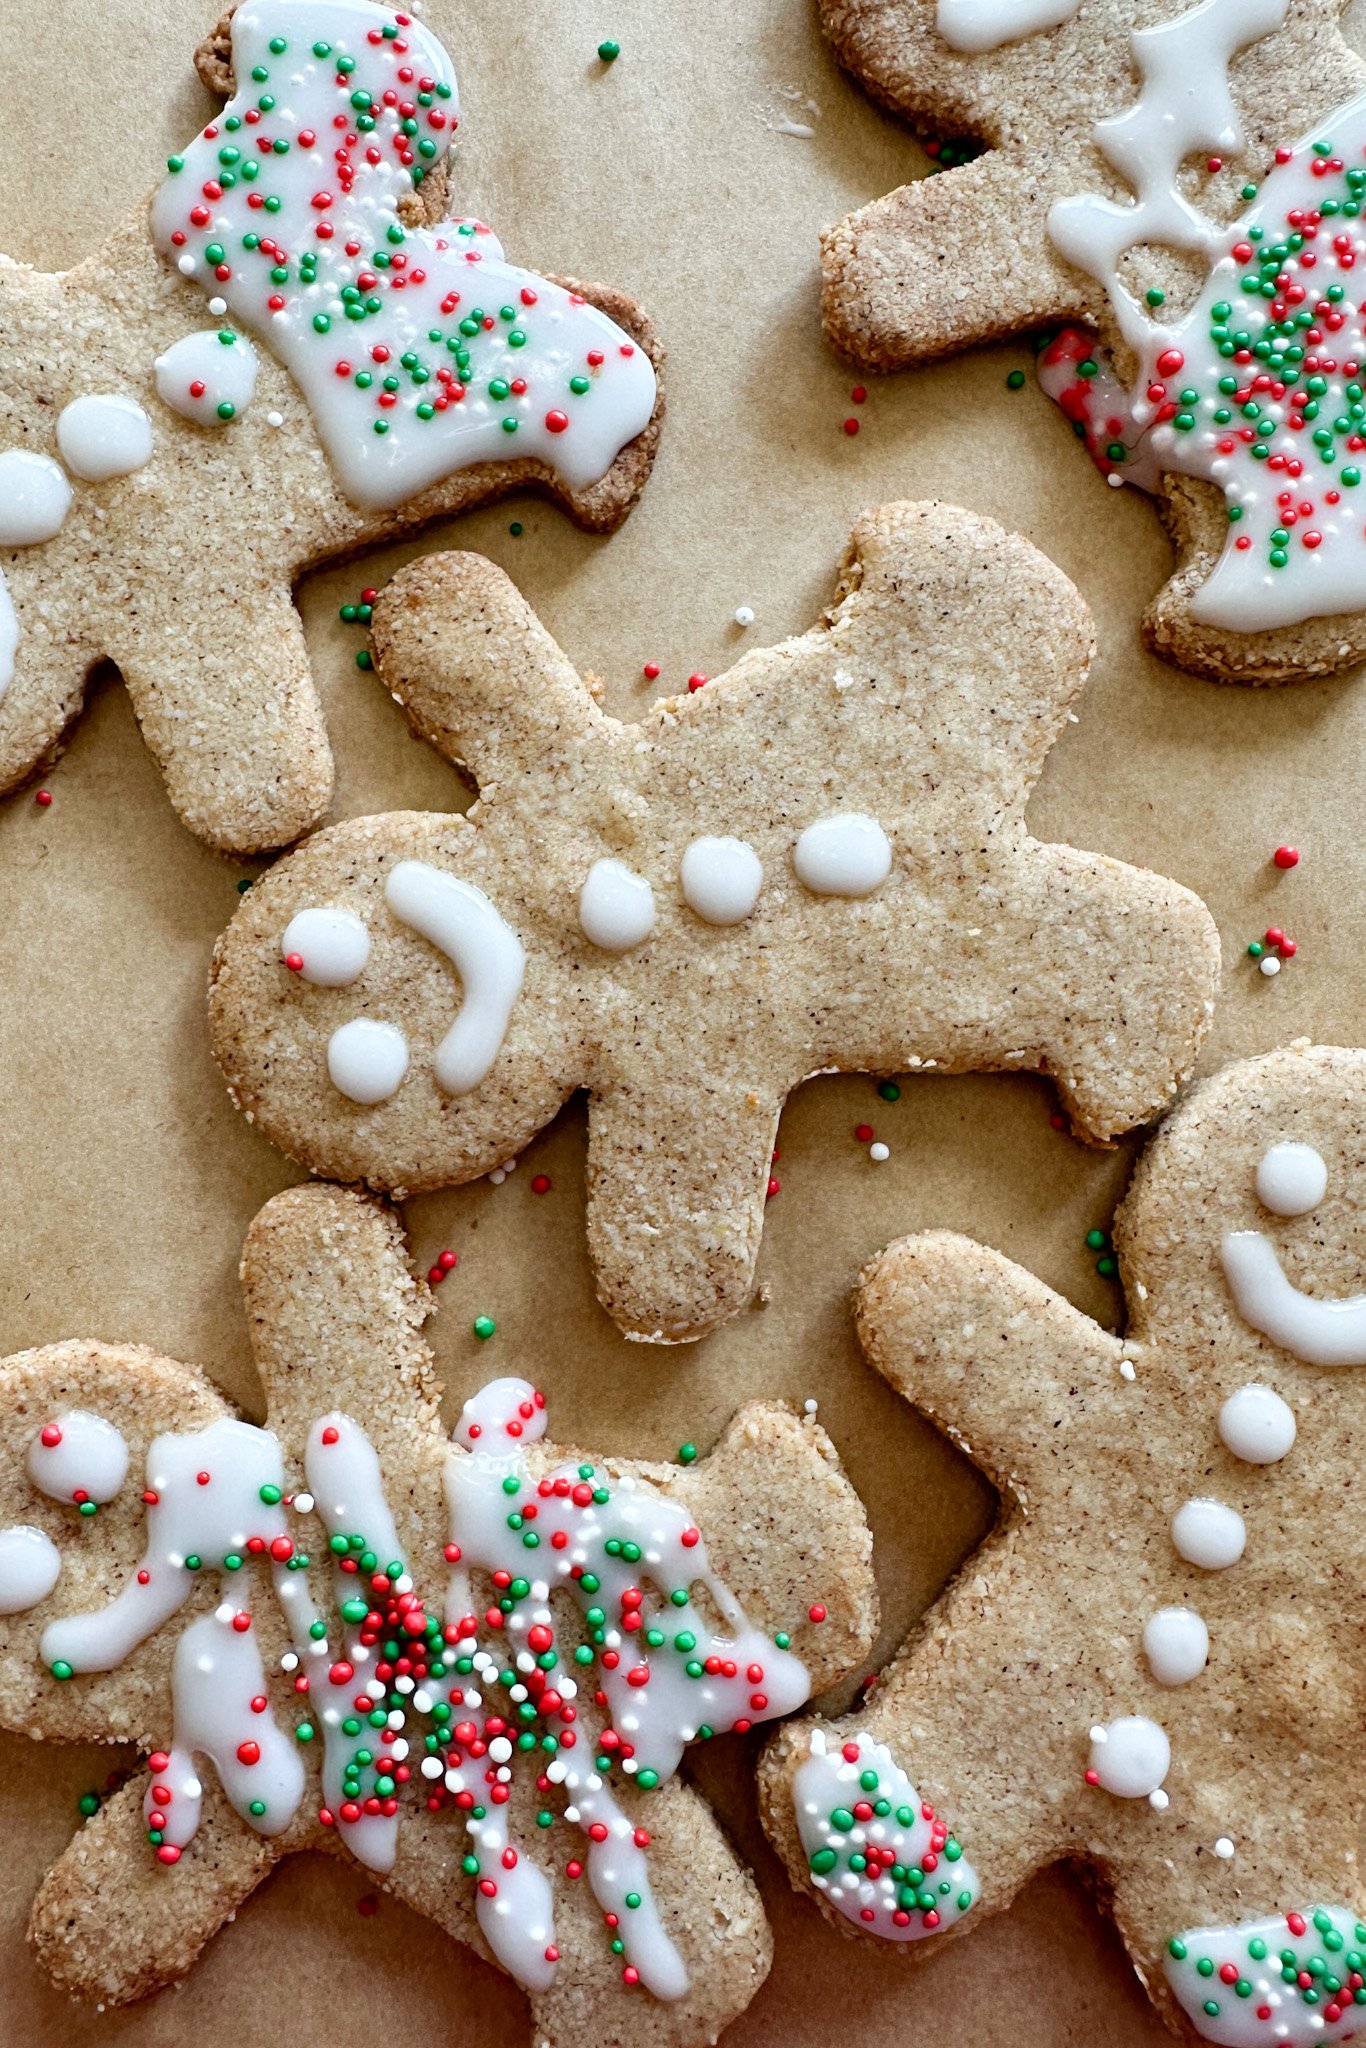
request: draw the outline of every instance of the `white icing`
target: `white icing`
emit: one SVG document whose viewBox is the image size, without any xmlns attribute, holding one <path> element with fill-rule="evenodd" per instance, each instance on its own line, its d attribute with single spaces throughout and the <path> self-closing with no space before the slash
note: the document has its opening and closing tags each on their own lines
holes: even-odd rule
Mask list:
<svg viewBox="0 0 1366 2048">
<path fill-rule="evenodd" d="M 1256 1192 L 1261 1205 L 1279 1217 L 1296 1217 L 1316 1209 L 1326 1193 L 1328 1174 L 1326 1162 L 1313 1147 L 1298 1141 L 1271 1145 L 1259 1162 L 1255 1176 Z"/>
<path fill-rule="evenodd" d="M 580 892 L 578 914 L 581 928 L 591 943 L 608 952 L 621 953 L 641 944 L 656 926 L 656 904 L 649 882 L 614 858 L 600 858 L 592 865 Z"/>
<path fill-rule="evenodd" d="M 218 1578 L 220 1604 L 183 1629 L 173 1660 L 174 1742 L 154 1756 L 144 1811 L 162 1862 L 174 1862 L 194 1836 L 203 1795 L 196 1758 L 211 1761 L 234 1808 L 261 1834 L 277 1834 L 300 1808 L 305 1774 L 290 1737 L 273 1721 L 250 1612 L 234 1603 L 246 1593 L 252 1555 L 266 1561 L 292 1646 L 283 1660 L 309 1721 L 322 1732 L 322 1818 L 366 1867 L 386 1874 L 398 1853 L 399 1796 L 421 1715 L 438 1734 L 421 1742 L 417 1778 L 452 1795 L 479 1863 L 475 1912 L 496 1957 L 529 1989 L 546 1989 L 556 1969 L 552 1877 L 511 1836 L 507 1815 L 516 1752 L 503 1716 L 510 1703 L 533 1701 L 538 1716 L 540 1793 L 561 1792 L 565 1821 L 583 1833 L 582 1867 L 598 1904 L 618 1925 L 627 1975 L 663 2000 L 682 1997 L 689 1980 L 651 1892 L 645 1807 L 627 1814 L 597 1753 L 648 1786 L 670 1775 L 703 1725 L 722 1733 L 798 1707 L 810 1693 L 805 1667 L 752 1625 L 711 1564 L 685 1507 L 645 1486 L 574 1463 L 532 1480 L 524 1451 L 545 1433 L 544 1400 L 524 1381 L 500 1380 L 466 1403 L 443 1477 L 451 1531 L 445 1629 L 414 1592 L 373 1445 L 359 1423 L 337 1412 L 312 1424 L 303 1455 L 308 1491 L 294 1496 L 295 1513 L 316 1513 L 327 1532 L 340 1640 L 310 1592 L 310 1563 L 290 1537 L 280 1445 L 271 1433 L 234 1419 L 153 1441 L 147 1457 L 147 1542 L 140 1568 L 104 1609 L 51 1622 L 39 1648 L 58 1678 L 115 1668 L 183 1607 L 203 1573 Z M 584 1633 L 598 1652 L 607 1726 L 579 1729 L 575 1662 L 556 1646 L 552 1591 L 578 1599 Z M 508 1589 L 494 1658 L 477 1635 L 490 1584 Z M 383 1642 L 395 1631 L 411 1644 L 414 1678 Z M 700 1586 L 722 1626 L 715 1634 L 692 1597 Z M 518 1680 L 505 1699 L 498 1673 L 510 1665 Z"/>
<path fill-rule="evenodd" d="M 1093 132 L 1098 148 L 1138 195 L 1132 203 L 1118 203 L 1092 194 L 1056 202 L 1048 215 L 1047 232 L 1066 258 L 1106 285 L 1125 336 L 1137 349 L 1148 339 L 1152 326 L 1119 281 L 1119 261 L 1126 251 L 1142 244 L 1168 246 L 1212 256 L 1222 236 L 1182 195 L 1177 180 L 1182 162 L 1197 152 L 1231 155 L 1243 140 L 1228 78 L 1229 62 L 1236 51 L 1281 25 L 1289 0 L 1202 0 L 1199 5 L 1173 19 L 1131 33 L 1130 47 L 1141 86 L 1139 101 L 1122 114 L 1099 122 Z"/>
<path fill-rule="evenodd" d="M 1062 24 L 1074 17 L 1082 0 L 937 0 L 936 23 L 940 36 L 954 49 L 967 54 L 982 54 Z"/>
<path fill-rule="evenodd" d="M 1074 326 L 1062 329 L 1036 359 L 1036 375 L 1040 388 L 1053 400 L 1084 441 L 1087 451 L 1105 479 L 1153 493 L 1159 485 L 1160 470 L 1150 442 L 1151 420 L 1141 425 L 1135 419 L 1131 394 L 1121 385 L 1108 356 L 1092 333 Z M 1081 375 L 1082 364 L 1090 374 Z"/>
<path fill-rule="evenodd" d="M 1306 1907 L 1299 1914 L 1275 1915 L 1229 1927 L 1195 1929 L 1175 1938 L 1165 1959 L 1165 1974 L 1173 1993 L 1198 2036 L 1222 2048 L 1312 2048 L 1361 2036 L 1362 2008 L 1354 2004 L 1346 1955 L 1366 1947 L 1366 1927 L 1347 1906 Z M 1344 1985 L 1340 1996 L 1324 1988 L 1330 1974 Z M 1305 1988 L 1312 1993 L 1312 2003 L 1302 1996 Z M 1230 1967 L 1232 1982 L 1222 1975 Z"/>
<path fill-rule="evenodd" d="M 398 205 L 450 149 L 458 112 L 450 58 L 428 30 L 404 19 L 396 36 L 380 36 L 394 13 L 349 0 L 245 0 L 232 17 L 236 96 L 181 155 L 153 202 L 152 231 L 159 247 L 202 291 L 220 294 L 231 314 L 278 357 L 302 390 L 341 489 L 361 507 L 391 508 L 472 463 L 537 457 L 573 490 L 595 482 L 652 417 L 656 381 L 648 356 L 611 319 L 564 288 L 505 262 L 498 240 L 480 223 L 447 221 L 434 228 L 402 228 Z"/>
<path fill-rule="evenodd" d="M 18 621 L 3 570 L 0 570 L 0 699 L 12 683 L 19 636 Z"/>
<path fill-rule="evenodd" d="M 1286 1456 L 1296 1440 L 1296 1420 L 1293 1411 L 1279 1394 L 1265 1385 L 1249 1384 L 1229 1396 L 1221 1406 L 1218 1419 L 1218 1432 L 1226 1448 L 1239 1459 L 1252 1464 L 1270 1464 L 1278 1462 Z"/>
<path fill-rule="evenodd" d="M 715 926 L 732 926 L 743 921 L 753 910 L 762 887 L 763 871 L 759 857 L 748 843 L 737 838 L 704 836 L 690 841 L 680 861 L 680 882 L 685 902 L 698 917 Z"/>
<path fill-rule="evenodd" d="M 293 916 L 281 939 L 281 958 L 296 956 L 303 962 L 298 971 L 306 982 L 325 987 L 348 986 L 360 977 L 368 961 L 371 945 L 370 936 L 364 921 L 353 912 L 333 907 L 309 907 Z"/>
<path fill-rule="evenodd" d="M 28 449 L 13 448 L 0 452 L 0 547 L 17 548 L 50 541 L 61 529 L 73 500 L 70 483 L 58 463 L 48 456 Z"/>
<path fill-rule="evenodd" d="M 835 813 L 808 826 L 799 836 L 793 852 L 793 865 L 800 882 L 815 894 L 860 898 L 878 888 L 891 870 L 892 849 L 885 833 L 877 822 L 859 813 Z"/>
<path fill-rule="evenodd" d="M 45 1532 L 30 1525 L 19 1525 L 0 1530 L 0 1615 L 10 1615 L 27 1611 L 44 1599 L 57 1583 L 61 1569 L 61 1557 L 57 1547 Z"/>
<path fill-rule="evenodd" d="M 1115 1796 L 1127 1799 L 1147 1798 L 1162 1785 L 1170 1768 L 1171 1752 L 1165 1730 L 1146 1716 L 1124 1716 L 1092 1729 L 1088 1770 L 1094 1773 L 1100 1788 Z"/>
<path fill-rule="evenodd" d="M 120 1431 L 103 1417 L 85 1410 L 64 1411 L 38 1428 L 30 1441 L 26 1460 L 27 1472 L 36 1487 L 53 1499 L 67 1504 L 88 1500 L 104 1505 L 115 1497 L 123 1483 L 128 1463 L 128 1447 Z"/>
<path fill-rule="evenodd" d="M 814 1885 L 842 1916 L 895 1943 L 919 1941 L 956 1922 L 981 1896 L 978 1876 L 943 1822 L 929 1809 L 889 1750 L 862 1734 L 836 1747 L 819 1727 L 811 1733 L 811 1749 L 794 1774 L 792 1793 L 794 1815 Z M 861 1779 L 874 1772 L 877 1783 L 866 1788 Z M 854 1855 L 864 1860 L 862 1870 L 850 1866 Z"/>
<path fill-rule="evenodd" d="M 282 1834 L 297 1813 L 305 1788 L 304 1763 L 291 1737 L 282 1731 L 266 1703 L 266 1680 L 254 1627 L 240 1611 L 226 1603 L 189 1623 L 177 1642 L 172 1665 L 173 1742 L 163 1770 L 155 1771 L 143 1801 L 146 1824 L 168 1844 L 182 1850 L 194 1836 L 200 1816 L 201 1788 L 194 1758 L 201 1753 L 213 1763 L 227 1798 L 239 1817 L 265 1838 Z"/>
<path fill-rule="evenodd" d="M 525 947 L 484 893 L 473 885 L 424 863 L 409 860 L 396 865 L 385 883 L 385 899 L 391 910 L 449 957 L 461 979 L 463 998 L 458 1015 L 435 1052 L 433 1066 L 439 1086 L 458 1096 L 474 1090 L 491 1069 L 505 1038 L 513 1006 L 521 990 L 525 971 Z"/>
<path fill-rule="evenodd" d="M 1214 1499 L 1201 1497 L 1186 1501 L 1173 1517 L 1171 1531 L 1174 1546 L 1184 1560 L 1202 1569 L 1211 1571 L 1229 1568 L 1242 1557 L 1247 1532 L 1243 1518 L 1237 1511 Z"/>
<path fill-rule="evenodd" d="M 226 329 L 198 331 L 182 338 L 155 361 L 155 380 L 158 394 L 167 405 L 193 423 L 221 427 L 240 417 L 254 396 L 259 364 L 250 342 Z"/>
<path fill-rule="evenodd" d="M 1142 1639 L 1144 1652 L 1153 1675 L 1159 1683 L 1171 1687 L 1187 1684 L 1201 1674 L 1207 1664 L 1209 1651 L 1209 1631 L 1201 1615 L 1189 1607 L 1173 1606 L 1156 1610 L 1146 1621 Z"/>
<path fill-rule="evenodd" d="M 361 1016 L 339 1027 L 330 1037 L 327 1052 L 328 1073 L 335 1087 L 347 1098 L 363 1106 L 372 1106 L 391 1098 L 404 1079 L 410 1062 L 406 1038 L 397 1025 Z"/>
<path fill-rule="evenodd" d="M 119 394 L 86 394 L 68 404 L 57 418 L 57 441 L 62 458 L 71 473 L 85 481 L 99 482 L 131 474 L 145 466 L 153 454 L 152 424 L 143 408 L 135 400 Z"/>
<path fill-rule="evenodd" d="M 1221 1243 L 1221 1258 L 1229 1288 L 1240 1314 L 1249 1325 L 1305 1362 L 1322 1366 L 1366 1365 L 1366 1295 L 1321 1301 L 1306 1294 L 1284 1274 L 1275 1245 L 1259 1231 L 1227 1232 Z"/>
</svg>

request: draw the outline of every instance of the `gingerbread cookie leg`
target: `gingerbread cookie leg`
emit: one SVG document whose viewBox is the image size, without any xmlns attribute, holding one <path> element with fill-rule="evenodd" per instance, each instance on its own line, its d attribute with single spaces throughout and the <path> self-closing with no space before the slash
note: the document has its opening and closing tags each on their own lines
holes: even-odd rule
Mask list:
<svg viewBox="0 0 1366 2048">
<path fill-rule="evenodd" d="M 1048 210 L 1058 195 L 1044 161 L 1021 161 L 1002 151 L 994 151 L 930 179 L 909 184 L 848 216 L 822 235 L 823 315 L 828 337 L 841 352 L 868 371 L 888 372 L 1057 319 L 1084 317 L 1091 294 L 1074 270 L 1060 260 L 1044 232 Z"/>
<path fill-rule="evenodd" d="M 264 1880 L 278 1859 L 276 1846 L 243 1826 L 210 1776 L 205 1785 L 194 1868 L 172 1880 L 148 1852 L 142 1802 L 150 1780 L 141 1771 L 121 1787 L 84 1826 L 48 1874 L 34 1900 L 27 1932 L 40 1962 L 58 1988 L 116 2006 L 132 2003 L 187 1971 L 208 1942 Z"/>
<path fill-rule="evenodd" d="M 145 737 L 164 774 L 170 799 L 190 830 L 224 852 L 263 852 L 289 843 L 318 822 L 332 798 L 333 766 L 319 702 L 311 678 L 303 630 L 288 583 L 275 584 L 263 576 L 261 562 L 208 552 L 201 562 L 192 604 L 174 582 L 141 591 L 133 620 L 112 624 L 107 649 L 122 671 Z M 238 636 L 223 622 L 249 614 L 252 632 Z"/>
</svg>

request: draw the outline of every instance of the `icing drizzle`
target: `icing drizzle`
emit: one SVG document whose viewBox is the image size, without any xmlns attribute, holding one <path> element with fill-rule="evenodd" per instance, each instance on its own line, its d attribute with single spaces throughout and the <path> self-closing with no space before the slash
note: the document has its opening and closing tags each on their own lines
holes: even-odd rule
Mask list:
<svg viewBox="0 0 1366 2048">
<path fill-rule="evenodd" d="M 398 207 L 449 152 L 459 114 L 450 58 L 432 34 L 405 14 L 357 0 L 244 0 L 231 18 L 235 98 L 170 164 L 152 211 L 152 232 L 163 254 L 269 348 L 298 383 L 342 490 L 362 508 L 394 508 L 452 473 L 477 462 L 537 456 L 573 490 L 595 482 L 652 417 L 656 379 L 647 355 L 605 315 L 565 288 L 505 262 L 499 242 L 482 223 L 450 221 L 434 229 L 404 227 Z"/>
<path fill-rule="evenodd" d="M 201 1760 L 208 1760 L 241 1818 L 265 1837 L 281 1833 L 300 1809 L 306 1788 L 300 1743 L 322 1735 L 322 1818 L 366 1867 L 384 1874 L 395 1863 L 403 1786 L 416 1775 L 430 1807 L 451 1807 L 466 1828 L 480 1928 L 501 1964 L 529 1989 L 544 1989 L 555 1975 L 554 1880 L 512 1831 L 513 1789 L 522 1731 L 534 1730 L 541 1796 L 559 1792 L 565 1822 L 583 1838 L 569 1873 L 584 1872 L 623 1959 L 623 1977 L 667 2001 L 683 1996 L 689 1980 L 650 1885 L 646 1794 L 674 1774 L 687 1743 L 791 1711 L 809 1696 L 808 1672 L 789 1650 L 754 1628 L 712 1564 L 685 1507 L 645 1484 L 575 1463 L 533 1478 L 526 1451 L 546 1430 L 543 1398 L 523 1380 L 497 1380 L 466 1404 L 444 1472 L 450 1575 L 443 1604 L 434 1609 L 418 1595 L 388 1503 L 377 1453 L 360 1422 L 336 1412 L 312 1424 L 303 1454 L 308 1493 L 289 1494 L 280 1444 L 271 1432 L 232 1418 L 154 1440 L 147 1453 L 147 1545 L 138 1570 L 105 1608 L 51 1621 L 39 1650 L 58 1680 L 115 1668 L 184 1607 L 202 1573 L 217 1576 L 222 1599 L 181 1631 L 172 1665 L 173 1742 L 153 1755 L 144 1815 L 157 1858 L 172 1866 L 193 1843 L 202 1803 Z M 306 1718 L 290 1734 L 272 1715 L 257 1634 L 240 1575 L 252 1556 L 266 1564 L 292 1647 L 283 1660 Z M 312 1562 L 292 1536 L 291 1512 L 320 1517 L 332 1569 L 330 1599 L 315 1601 Z M 580 1720 L 578 1666 L 597 1659 L 603 1726 L 595 1733 Z M 584 1639 L 573 1657 L 559 1649 L 554 1594 L 576 1601 Z M 495 1620 L 496 1658 L 479 1640 Z"/>
</svg>

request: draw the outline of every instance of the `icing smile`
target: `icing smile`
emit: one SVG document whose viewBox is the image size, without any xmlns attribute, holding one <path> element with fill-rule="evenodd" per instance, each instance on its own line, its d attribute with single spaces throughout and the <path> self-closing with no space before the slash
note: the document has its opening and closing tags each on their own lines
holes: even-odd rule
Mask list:
<svg viewBox="0 0 1366 2048">
<path fill-rule="evenodd" d="M 1307 1363 L 1327 1366 L 1366 1365 L 1366 1294 L 1335 1300 L 1315 1300 L 1286 1277 L 1274 1244 L 1260 1231 L 1229 1232 L 1222 1241 L 1221 1258 L 1232 1295 L 1241 1315 L 1251 1326 Z"/>
</svg>

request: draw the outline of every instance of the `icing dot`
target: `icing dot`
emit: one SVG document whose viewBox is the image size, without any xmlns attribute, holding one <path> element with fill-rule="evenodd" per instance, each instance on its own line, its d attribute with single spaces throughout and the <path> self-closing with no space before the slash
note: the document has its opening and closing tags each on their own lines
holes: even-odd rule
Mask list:
<svg viewBox="0 0 1366 2048">
<path fill-rule="evenodd" d="M 1115 1796 L 1130 1799 L 1147 1798 L 1163 1783 L 1171 1764 L 1170 1744 L 1163 1728 L 1145 1716 L 1125 1716 L 1092 1730 L 1089 1766 L 1101 1788 Z"/>
<path fill-rule="evenodd" d="M 1242 1515 L 1225 1504 L 1211 1498 L 1195 1498 L 1184 1503 L 1173 1518 L 1171 1528 L 1172 1539 L 1180 1557 L 1202 1569 L 1211 1571 L 1224 1569 L 1236 1563 L 1242 1557 L 1246 1538 L 1246 1528 Z"/>
<path fill-rule="evenodd" d="M 63 460 L 71 473 L 83 480 L 97 482 L 130 474 L 144 467 L 154 453 L 151 423 L 141 404 L 120 394 L 86 394 L 67 405 L 59 416 L 56 437 Z"/>
<path fill-rule="evenodd" d="M 126 1475 L 129 1455 L 127 1444 L 118 1429 L 103 1417 L 85 1410 L 65 1411 L 36 1431 L 30 1442 L 25 1465 L 33 1484 L 52 1499 L 69 1504 L 79 1494 L 100 1505 L 114 1499 Z"/>
<path fill-rule="evenodd" d="M 891 871 L 892 849 L 883 828 L 872 819 L 858 813 L 835 813 L 808 826 L 798 837 L 792 858 L 799 881 L 815 894 L 862 897 L 877 889 Z"/>
<path fill-rule="evenodd" d="M 57 1547 L 44 1531 L 28 1524 L 0 1530 L 0 1615 L 9 1615 L 27 1611 L 44 1599 L 56 1584 L 61 1570 L 61 1558 Z"/>
<path fill-rule="evenodd" d="M 680 880 L 685 901 L 698 917 L 715 926 L 730 926 L 739 923 L 752 912 L 762 886 L 763 868 L 752 846 L 737 838 L 704 836 L 693 840 L 685 850 L 680 863 Z"/>
<path fill-rule="evenodd" d="M 616 953 L 627 951 L 646 940 L 656 924 L 656 908 L 650 883 L 617 860 L 604 857 L 594 862 L 582 887 L 579 902 L 579 921 L 586 938 L 603 950 Z"/>
<path fill-rule="evenodd" d="M 1248 1463 L 1263 1465 L 1277 1462 L 1286 1456 L 1294 1444 L 1297 1426 L 1294 1413 L 1282 1397 L 1272 1389 L 1263 1385 L 1249 1384 L 1228 1397 L 1219 1410 L 1218 1432 L 1226 1448 L 1235 1456 Z"/>
<path fill-rule="evenodd" d="M 0 547 L 22 547 L 48 541 L 60 531 L 72 503 L 71 485 L 60 467 L 51 457 L 29 450 L 12 448 L 0 453 Z"/>
<path fill-rule="evenodd" d="M 192 422 L 209 425 L 226 425 L 243 412 L 254 395 L 258 366 L 255 350 L 246 340 L 225 330 L 203 330 L 184 337 L 155 361 L 156 391 L 167 405 Z"/>
<path fill-rule="evenodd" d="M 1256 1170 L 1255 1185 L 1258 1199 L 1266 1209 L 1277 1216 L 1292 1217 L 1311 1212 L 1323 1199 L 1327 1186 L 1327 1166 L 1319 1153 L 1309 1145 L 1296 1142 L 1275 1144 L 1264 1154 Z"/>
<path fill-rule="evenodd" d="M 302 963 L 298 970 L 304 980 L 322 987 L 342 987 L 354 982 L 365 969 L 372 944 L 365 923 L 351 911 L 330 907 L 308 907 L 294 916 L 281 938 L 281 956 L 287 960 L 295 955 Z"/>
<path fill-rule="evenodd" d="M 361 1016 L 336 1029 L 329 1041 L 327 1055 L 328 1074 L 336 1088 L 351 1101 L 367 1106 L 386 1101 L 395 1093 L 406 1075 L 410 1058 L 406 1038 L 398 1026 Z"/>
<path fill-rule="evenodd" d="M 1165 1686 L 1177 1686 L 1190 1682 L 1205 1668 L 1209 1650 L 1208 1628 L 1202 1617 L 1193 1609 L 1173 1605 L 1154 1612 L 1145 1624 L 1142 1640 L 1144 1652 L 1154 1677 Z"/>
</svg>

